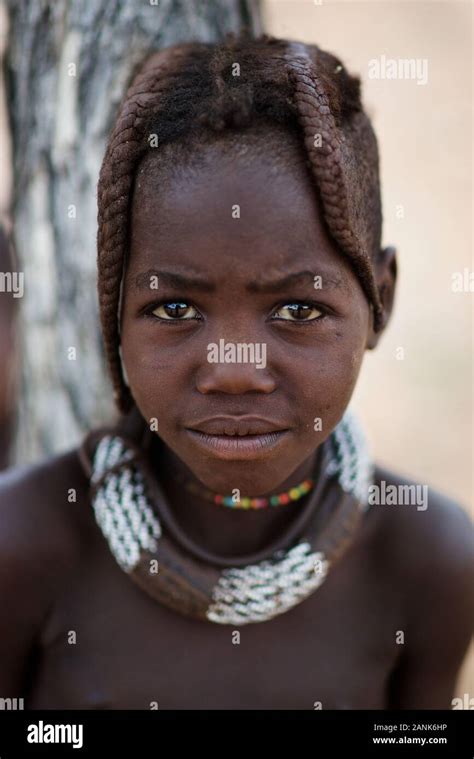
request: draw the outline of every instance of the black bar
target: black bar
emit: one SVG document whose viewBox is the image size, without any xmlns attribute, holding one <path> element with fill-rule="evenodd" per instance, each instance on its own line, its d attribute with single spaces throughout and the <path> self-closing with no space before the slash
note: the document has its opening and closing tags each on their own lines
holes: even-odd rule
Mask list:
<svg viewBox="0 0 474 759">
<path fill-rule="evenodd" d="M 273 750 L 291 750 L 291 757 L 310 753 L 309 758 L 356 757 L 452 757 L 456 759 L 471 759 L 474 755 L 474 721 L 470 710 L 436 711 L 267 711 L 225 710 L 205 711 L 136 711 L 129 710 L 93 711 L 71 710 L 25 711 L 0 711 L 0 759 L 21 759 L 25 757 L 66 757 L 127 756 L 131 757 L 154 756 L 185 751 L 207 755 L 217 753 L 221 756 L 238 752 L 239 756 L 255 755 L 255 750 L 263 750 L 265 758 Z M 62 736 L 71 741 L 51 743 L 48 739 L 53 737 L 60 741 Z M 40 743 L 28 742 L 27 737 L 44 740 Z M 63 734 L 54 727 L 65 725 Z"/>
</svg>

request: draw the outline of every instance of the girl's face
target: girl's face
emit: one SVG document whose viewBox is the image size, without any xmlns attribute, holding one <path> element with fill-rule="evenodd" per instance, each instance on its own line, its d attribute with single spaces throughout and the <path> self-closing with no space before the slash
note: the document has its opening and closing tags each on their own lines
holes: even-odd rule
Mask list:
<svg viewBox="0 0 474 759">
<path fill-rule="evenodd" d="M 200 149 L 199 164 L 173 176 L 163 175 L 154 159 L 147 161 L 137 176 L 132 209 L 129 260 L 124 285 L 121 329 L 122 355 L 130 387 L 138 408 L 149 424 L 156 418 L 160 438 L 207 488 L 227 494 L 236 488 L 249 495 L 262 495 L 276 490 L 311 457 L 341 419 L 353 392 L 370 332 L 370 310 L 365 295 L 347 260 L 340 254 L 325 229 L 309 171 L 296 148 L 289 150 L 289 159 L 276 173 L 271 153 L 262 149 L 244 160 L 213 145 Z"/>
</svg>

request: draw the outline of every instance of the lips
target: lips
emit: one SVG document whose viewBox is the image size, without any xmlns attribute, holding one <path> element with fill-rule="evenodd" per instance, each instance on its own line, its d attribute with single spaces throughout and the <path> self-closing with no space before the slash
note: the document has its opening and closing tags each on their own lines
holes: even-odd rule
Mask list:
<svg viewBox="0 0 474 759">
<path fill-rule="evenodd" d="M 251 416 L 231 417 L 220 416 L 207 419 L 193 424 L 188 429 L 208 435 L 220 435 L 232 437 L 241 437 L 251 435 L 265 435 L 269 433 L 282 432 L 289 429 L 289 425 L 287 425 L 270 420 Z"/>
<path fill-rule="evenodd" d="M 251 460 L 270 455 L 286 438 L 290 431 L 288 427 L 274 421 L 255 417 L 216 417 L 193 424 L 193 428 L 186 428 L 194 443 L 209 454 L 224 460 Z"/>
<path fill-rule="evenodd" d="M 267 457 L 272 454 L 275 449 L 282 444 L 290 433 L 288 430 L 257 435 L 236 436 L 218 435 L 210 435 L 192 430 L 187 430 L 187 434 L 192 438 L 193 442 L 204 452 L 222 460 L 231 460 L 236 461 L 253 460 Z"/>
</svg>

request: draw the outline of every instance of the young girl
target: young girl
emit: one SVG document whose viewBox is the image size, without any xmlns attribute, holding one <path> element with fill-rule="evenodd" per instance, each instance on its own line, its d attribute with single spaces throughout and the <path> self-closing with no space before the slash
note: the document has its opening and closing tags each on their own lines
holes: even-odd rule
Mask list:
<svg viewBox="0 0 474 759">
<path fill-rule="evenodd" d="M 127 91 L 107 146 L 98 186 L 98 264 L 100 312 L 105 348 L 120 416 L 114 427 L 92 430 L 79 449 L 4 476 L 1 486 L 0 563 L 0 697 L 23 697 L 27 709 L 367 709 L 450 708 L 457 676 L 471 632 L 473 559 L 471 524 L 461 507 L 432 491 L 419 503 L 420 489 L 373 464 L 362 431 L 347 410 L 366 349 L 374 349 L 392 311 L 396 272 L 394 248 L 381 248 L 381 215 L 376 138 L 360 101 L 360 84 L 336 57 L 314 46 L 265 37 L 253 41 L 243 37 L 220 44 L 181 44 L 148 57 Z"/>
</svg>

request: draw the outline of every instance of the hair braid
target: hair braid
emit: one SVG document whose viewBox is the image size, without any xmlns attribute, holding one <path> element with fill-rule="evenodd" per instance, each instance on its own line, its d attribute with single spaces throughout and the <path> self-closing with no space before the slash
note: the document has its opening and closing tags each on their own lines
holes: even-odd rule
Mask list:
<svg viewBox="0 0 474 759">
<path fill-rule="evenodd" d="M 305 145 L 320 194 L 327 223 L 332 235 L 346 254 L 350 256 L 354 268 L 360 279 L 369 301 L 374 309 L 374 327 L 377 331 L 382 326 L 383 310 L 371 260 L 374 244 L 378 244 L 378 239 L 373 240 L 363 214 L 369 210 L 363 206 L 368 202 L 373 202 L 372 193 L 362 196 L 365 188 L 360 186 L 361 173 L 352 171 L 350 158 L 356 157 L 360 159 L 370 151 L 370 164 L 375 166 L 375 180 L 378 181 L 378 161 L 376 141 L 369 121 L 363 112 L 359 111 L 353 119 L 354 125 L 349 157 L 347 154 L 347 143 L 351 136 L 343 133 L 337 126 L 335 115 L 331 110 L 328 96 L 313 63 L 308 56 L 297 55 L 289 63 L 289 75 L 295 89 L 295 97 L 300 123 L 303 129 Z M 321 143 L 315 144 L 315 136 L 320 136 Z"/>
</svg>

